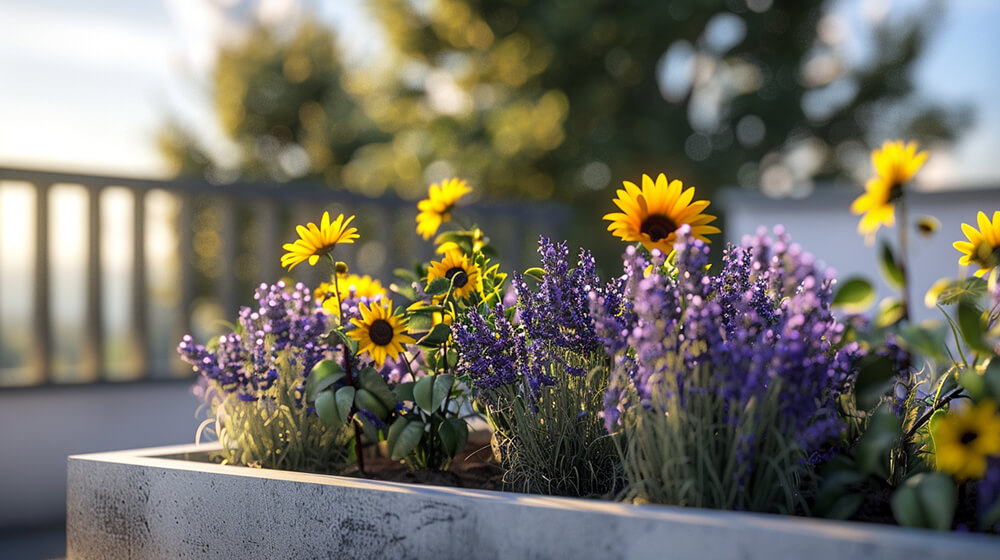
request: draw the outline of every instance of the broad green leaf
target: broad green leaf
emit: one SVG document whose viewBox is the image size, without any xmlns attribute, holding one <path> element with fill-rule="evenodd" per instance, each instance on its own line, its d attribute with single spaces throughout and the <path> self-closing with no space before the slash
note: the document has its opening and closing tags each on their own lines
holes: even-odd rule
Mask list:
<svg viewBox="0 0 1000 560">
<path fill-rule="evenodd" d="M 412 420 L 403 427 L 394 441 L 394 445 L 389 449 L 391 460 L 401 460 L 411 453 L 418 445 L 423 435 L 425 426 L 423 422 L 418 420 Z"/>
<path fill-rule="evenodd" d="M 898 336 L 909 350 L 913 353 L 919 354 L 933 361 L 938 362 L 947 358 L 944 352 L 946 336 L 946 331 L 942 324 L 931 322 L 923 322 L 919 324 L 906 324 L 901 327 Z"/>
<path fill-rule="evenodd" d="M 390 451 L 394 447 L 395 443 L 403 429 L 409 422 L 408 418 L 400 416 L 393 423 L 389 428 L 386 441 L 387 447 Z"/>
<path fill-rule="evenodd" d="M 306 398 L 307 402 L 313 402 L 317 394 L 329 387 L 344 377 L 346 374 L 338 363 L 332 360 L 323 360 L 316 365 L 311 371 L 306 382 Z"/>
<path fill-rule="evenodd" d="M 417 342 L 418 345 L 426 347 L 435 347 L 439 346 L 447 341 L 451 333 L 451 329 L 448 325 L 441 323 L 435 325 L 431 331 Z"/>
<path fill-rule="evenodd" d="M 454 457 L 458 451 L 456 449 L 458 437 L 453 426 L 446 421 L 440 423 L 438 427 L 438 435 L 446 454 L 450 457 Z"/>
<path fill-rule="evenodd" d="M 329 427 L 336 427 L 342 425 L 341 418 L 333 391 L 323 391 L 316 396 L 315 405 L 317 414 L 322 421 Z"/>
<path fill-rule="evenodd" d="M 421 409 L 429 413 L 433 412 L 434 408 L 432 405 L 433 401 L 433 387 L 435 380 L 435 376 L 429 375 L 416 381 L 413 387 L 413 400 Z"/>
<path fill-rule="evenodd" d="M 413 401 L 413 390 L 414 382 L 410 381 L 397 385 L 393 390 L 397 400 L 400 401 Z"/>
<path fill-rule="evenodd" d="M 951 305 L 961 301 L 976 302 L 986 294 L 987 290 L 987 282 L 981 278 L 975 277 L 970 277 L 956 281 L 940 292 L 937 302 L 942 305 Z"/>
<path fill-rule="evenodd" d="M 341 424 L 346 423 L 355 397 L 355 388 L 352 386 L 345 386 L 336 391 L 335 398 Z"/>
<path fill-rule="evenodd" d="M 963 339 L 969 347 L 978 352 L 990 352 L 990 349 L 984 341 L 984 326 L 981 320 L 981 311 L 972 303 L 968 301 L 960 301 L 958 305 L 957 321 Z"/>
<path fill-rule="evenodd" d="M 931 436 L 931 444 L 933 448 L 927 451 L 933 452 L 936 450 L 938 442 L 934 435 L 938 433 L 936 428 L 939 422 L 946 417 L 948 413 L 945 409 L 938 409 L 930 417 L 927 424 L 927 428 Z"/>
<path fill-rule="evenodd" d="M 354 397 L 355 404 L 359 409 L 363 409 L 368 411 L 374 415 L 380 420 L 384 420 L 388 417 L 389 411 L 372 393 L 363 388 L 357 390 Z"/>
<path fill-rule="evenodd" d="M 917 496 L 922 510 L 922 516 L 930 528 L 943 531 L 950 530 L 957 502 L 957 492 L 955 484 L 951 477 L 942 473 L 933 472 L 931 473 L 923 473 L 910 479 L 919 478 L 916 483 Z"/>
<path fill-rule="evenodd" d="M 524 270 L 524 276 L 530 277 L 541 282 L 544 280 L 545 270 L 539 267 L 534 267 Z"/>
<path fill-rule="evenodd" d="M 445 307 L 438 305 L 425 305 L 421 302 L 417 302 L 417 304 L 412 305 L 407 310 L 408 314 L 412 315 L 421 314 L 429 315 L 433 316 L 434 313 L 439 313 L 445 310 Z"/>
<path fill-rule="evenodd" d="M 1000 522 L 1000 499 L 997 499 L 994 504 L 987 509 L 979 518 L 979 529 L 984 531 L 992 527 Z"/>
<path fill-rule="evenodd" d="M 411 284 L 402 284 L 392 283 L 388 286 L 391 291 L 399 294 L 408 300 L 412 301 L 418 299 L 416 291 Z"/>
<path fill-rule="evenodd" d="M 856 455 L 858 466 L 861 472 L 877 475 L 884 478 L 888 476 L 888 468 L 890 452 L 901 435 L 901 421 L 893 412 L 890 406 L 884 404 L 871 418 L 865 431 L 862 435 L 856 449 Z"/>
<path fill-rule="evenodd" d="M 375 396 L 386 409 L 390 410 L 394 409 L 397 401 L 395 395 L 392 391 L 383 377 L 374 368 L 368 367 L 359 372 L 359 379 L 361 387 Z"/>
<path fill-rule="evenodd" d="M 879 262 L 881 272 L 883 277 L 890 286 L 897 289 L 903 289 L 904 274 L 901 266 L 888 243 L 883 241 L 881 247 L 881 253 Z"/>
<path fill-rule="evenodd" d="M 457 436 L 457 441 L 455 445 L 455 452 L 451 455 L 454 456 L 461 452 L 465 448 L 468 438 L 468 425 L 466 421 L 456 418 L 447 418 L 446 422 L 450 425 Z"/>
<path fill-rule="evenodd" d="M 992 398 L 995 402 L 1000 402 L 1000 357 L 994 355 L 985 366 L 983 373 L 983 377 Z"/>
<path fill-rule="evenodd" d="M 451 286 L 451 280 L 445 277 L 441 277 L 435 279 L 428 284 L 424 291 L 427 295 L 434 296 L 441 295 L 447 292 Z"/>
<path fill-rule="evenodd" d="M 901 299 L 893 297 L 889 297 L 882 300 L 876 313 L 875 320 L 876 326 L 884 328 L 893 325 L 901 321 L 904 317 L 905 309 Z"/>
<path fill-rule="evenodd" d="M 454 375 L 450 374 L 443 374 L 435 377 L 433 385 L 431 408 L 427 412 L 436 411 L 442 404 L 450 392 L 454 381 Z"/>
<path fill-rule="evenodd" d="M 370 442 L 376 442 L 380 440 L 380 430 L 371 423 L 365 415 L 361 414 L 354 414 L 353 419 L 362 429 L 365 439 Z"/>
<path fill-rule="evenodd" d="M 846 312 L 855 313 L 863 311 L 871 307 L 875 300 L 875 293 L 873 287 L 866 279 L 859 277 L 853 277 L 846 280 L 839 288 L 836 293 L 832 302 L 832 305 L 840 308 Z"/>
<path fill-rule="evenodd" d="M 432 315 L 416 314 L 411 314 L 408 318 L 408 329 L 411 334 L 420 332 L 429 331 L 433 325 L 433 319 Z"/>
<path fill-rule="evenodd" d="M 892 386 L 896 376 L 893 360 L 887 356 L 879 355 L 867 355 L 860 359 L 859 369 L 855 384 L 855 397 L 857 407 L 862 410 L 869 410 L 875 407 L 883 395 L 887 393 Z"/>
<path fill-rule="evenodd" d="M 419 281 L 419 276 L 413 271 L 401 268 L 393 269 L 393 275 L 397 277 L 405 280 L 409 283 L 415 282 Z"/>
<path fill-rule="evenodd" d="M 905 485 L 896 489 L 892 494 L 890 503 L 894 518 L 900 525 L 912 527 L 922 528 L 927 526 L 916 490 L 912 485 Z"/>
<path fill-rule="evenodd" d="M 838 497 L 825 513 L 824 517 L 831 519 L 846 520 L 855 514 L 860 507 L 864 500 L 864 496 L 858 492 L 844 495 Z"/>
</svg>

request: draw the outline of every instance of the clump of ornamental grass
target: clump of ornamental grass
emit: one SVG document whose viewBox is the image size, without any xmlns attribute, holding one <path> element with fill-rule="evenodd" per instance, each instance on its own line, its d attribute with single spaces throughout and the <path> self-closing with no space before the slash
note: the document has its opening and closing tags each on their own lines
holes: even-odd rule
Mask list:
<svg viewBox="0 0 1000 560">
<path fill-rule="evenodd" d="M 501 304 L 491 309 L 484 306 L 471 310 L 453 330 L 459 354 L 458 373 L 470 380 L 479 407 L 494 430 L 494 445 L 505 472 L 505 482 L 517 491 L 561 495 L 583 496 L 607 494 L 615 488 L 620 470 L 614 440 L 604 429 L 599 415 L 611 365 L 596 332 L 589 308 L 589 293 L 620 293 L 620 284 L 603 285 L 595 273 L 594 261 L 588 252 L 581 252 L 577 267 L 571 269 L 566 246 L 542 238 L 539 247 L 543 267 L 526 271 L 534 280 L 516 274 L 514 280 L 516 303 L 506 308 Z"/>
<path fill-rule="evenodd" d="M 597 296 L 591 297 L 599 334 L 616 363 L 605 399 L 604 417 L 608 430 L 621 433 L 620 447 L 627 485 L 623 497 L 632 501 L 701 507 L 785 513 L 805 512 L 812 487 L 813 464 L 825 458 L 829 441 L 843 429 L 837 413 L 839 397 L 850 387 L 850 365 L 855 345 L 841 345 L 843 326 L 830 314 L 832 275 L 819 272 L 811 258 L 779 231 L 776 243 L 761 234 L 725 251 L 719 274 L 708 274 L 708 245 L 692 237 L 688 226 L 680 227 L 673 265 L 656 249 L 649 258 L 632 247 L 627 250 L 624 301 Z"/>
<path fill-rule="evenodd" d="M 190 364 L 200 375 L 197 391 L 206 403 L 210 416 L 203 425 L 216 435 L 222 447 L 220 459 L 222 463 L 310 472 L 341 472 L 351 459 L 351 434 L 347 427 L 332 428 L 324 424 L 304 399 L 306 383 L 313 366 L 330 353 L 327 338 L 329 316 L 304 285 L 298 284 L 292 288 L 279 281 L 273 285 L 262 284 L 255 292 L 256 308 L 245 307 L 241 309 L 236 330 L 216 338 L 208 347 L 194 343 L 190 335 L 184 337 L 178 349 L 182 359 Z"/>
</svg>

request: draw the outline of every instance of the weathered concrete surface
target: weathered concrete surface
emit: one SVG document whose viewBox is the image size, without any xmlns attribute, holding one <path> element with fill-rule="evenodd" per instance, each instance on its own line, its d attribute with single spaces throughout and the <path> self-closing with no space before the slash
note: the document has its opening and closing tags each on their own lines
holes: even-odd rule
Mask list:
<svg viewBox="0 0 1000 560">
<path fill-rule="evenodd" d="M 1000 556 L 1000 538 L 975 535 L 945 534 L 860 524 L 656 506 L 635 506 L 605 502 L 367 481 L 349 478 L 223 466 L 155 457 L 194 450 L 193 446 L 72 456 L 68 464 L 67 551 L 70 560 L 128 558 L 431 558 L 435 559 L 626 558 L 714 559 L 718 558 L 840 560 L 845 558 L 997 560 Z"/>
</svg>

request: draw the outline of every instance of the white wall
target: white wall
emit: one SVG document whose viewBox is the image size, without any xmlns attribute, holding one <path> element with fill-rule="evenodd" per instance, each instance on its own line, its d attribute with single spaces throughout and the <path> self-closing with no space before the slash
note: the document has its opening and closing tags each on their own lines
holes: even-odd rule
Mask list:
<svg viewBox="0 0 1000 560">
<path fill-rule="evenodd" d="M 896 248 L 899 224 L 889 229 L 881 227 L 875 244 L 866 247 L 863 237 L 856 232 L 859 217 L 850 213 L 850 204 L 862 191 L 857 189 L 831 187 L 817 190 L 812 196 L 800 200 L 770 199 L 756 192 L 734 190 L 723 192 L 718 204 L 726 211 L 723 233 L 728 242 L 738 243 L 744 234 L 753 234 L 761 224 L 770 229 L 777 224 L 783 224 L 794 242 L 837 271 L 840 281 L 857 274 L 880 282 L 879 298 L 893 294 L 882 282 L 878 270 L 877 260 L 881 239 L 886 239 Z M 911 297 L 912 312 L 916 320 L 940 318 L 940 311 L 923 306 L 923 296 L 935 280 L 945 277 L 956 278 L 962 273 L 958 260 L 961 254 L 951 246 L 954 241 L 967 240 L 961 229 L 961 223 L 976 224 L 977 211 L 985 211 L 989 217 L 1000 208 L 1000 188 L 907 194 L 908 213 L 911 224 L 909 239 L 909 262 L 912 286 Z M 912 223 L 922 214 L 931 214 L 941 221 L 942 228 L 929 239 L 913 233 Z"/>
<path fill-rule="evenodd" d="M 62 387 L 57 386 L 0 390 L 0 529 L 54 524 L 64 519 L 66 504 L 66 457 L 72 454 L 187 443 L 193 443 L 199 420 L 194 416 L 200 401 L 190 393 L 191 380 Z"/>
</svg>

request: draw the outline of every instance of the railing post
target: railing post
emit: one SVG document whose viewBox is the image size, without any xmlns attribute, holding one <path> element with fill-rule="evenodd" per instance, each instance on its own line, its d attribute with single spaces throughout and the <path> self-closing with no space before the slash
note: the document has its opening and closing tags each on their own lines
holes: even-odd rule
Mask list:
<svg viewBox="0 0 1000 560">
<path fill-rule="evenodd" d="M 36 202 L 35 207 L 35 249 L 33 303 L 33 342 L 31 352 L 31 370 L 34 383 L 44 383 L 51 380 L 51 347 L 50 268 L 48 220 L 49 209 L 48 204 L 51 184 L 44 182 L 35 183 Z"/>
<path fill-rule="evenodd" d="M 133 366 L 138 378 L 144 378 L 148 376 L 149 360 L 149 344 L 147 302 L 147 285 L 145 263 L 146 259 L 145 242 L 145 188 L 133 188 L 133 244 L 131 290 L 131 317 Z"/>
<path fill-rule="evenodd" d="M 90 381 L 97 381 L 103 373 L 104 355 L 102 280 L 101 197 L 103 187 L 96 185 L 88 187 L 88 241 L 87 280 L 86 324 L 81 375 Z"/>
</svg>

